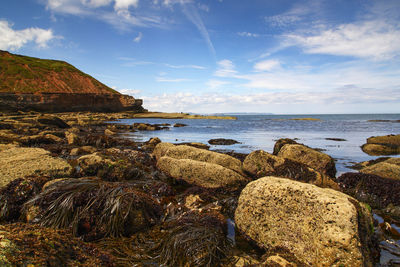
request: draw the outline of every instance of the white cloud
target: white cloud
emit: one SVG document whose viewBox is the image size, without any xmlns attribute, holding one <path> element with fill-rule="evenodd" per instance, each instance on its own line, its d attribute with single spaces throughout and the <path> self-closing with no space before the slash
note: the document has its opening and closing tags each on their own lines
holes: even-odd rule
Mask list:
<svg viewBox="0 0 400 267">
<path fill-rule="evenodd" d="M 107 6 L 113 1 L 111 0 L 82 0 L 82 2 L 84 5 L 96 8 L 98 7 Z"/>
<path fill-rule="evenodd" d="M 239 36 L 246 37 L 258 37 L 261 35 L 259 34 L 247 32 L 239 32 L 237 33 Z"/>
<path fill-rule="evenodd" d="M 133 41 L 137 43 L 138 43 L 142 40 L 143 36 L 142 32 L 139 32 L 137 36 L 138 37 L 135 37 Z"/>
<path fill-rule="evenodd" d="M 34 42 L 39 48 L 46 48 L 49 42 L 56 38 L 62 38 L 54 35 L 52 29 L 44 29 L 33 27 L 34 28 L 29 28 L 22 30 L 13 30 L 12 27 L 13 25 L 4 20 L 0 20 L 0 49 L 7 50 L 18 50 L 23 46 L 30 42 Z"/>
<path fill-rule="evenodd" d="M 115 0 L 115 4 L 114 6 L 115 10 L 128 9 L 130 8 L 128 7 L 134 6 L 132 7 L 137 7 L 139 3 L 139 0 Z"/>
<path fill-rule="evenodd" d="M 164 64 L 165 66 L 176 69 L 186 69 L 190 68 L 193 69 L 197 69 L 201 70 L 206 69 L 205 67 L 197 65 L 177 65 L 167 64 L 168 63 Z"/>
<path fill-rule="evenodd" d="M 141 90 L 133 89 L 121 89 L 113 88 L 113 89 L 118 91 L 119 92 L 123 94 L 133 95 L 137 95 L 141 93 L 142 92 Z"/>
<path fill-rule="evenodd" d="M 272 70 L 280 67 L 280 63 L 279 60 L 264 60 L 259 62 L 254 65 L 254 69 L 259 72 L 267 71 L 271 71 Z"/>
<path fill-rule="evenodd" d="M 218 68 L 214 74 L 214 76 L 221 77 L 232 77 L 236 75 L 237 73 L 236 69 L 235 71 L 235 66 L 231 60 L 225 59 L 217 62 Z"/>
<path fill-rule="evenodd" d="M 318 54 L 324 54 L 344 56 L 350 56 L 362 58 L 371 58 L 377 60 L 383 60 L 392 58 L 400 55 L 400 26 L 387 23 L 381 20 L 367 21 L 349 24 L 343 24 L 331 29 L 320 30 L 314 34 L 308 35 L 298 33 L 285 35 L 287 39 L 297 45 L 303 46 L 305 53 Z"/>
<path fill-rule="evenodd" d="M 230 84 L 230 82 L 226 81 L 212 79 L 210 80 L 205 84 L 210 88 L 213 89 L 215 89 L 225 85 Z"/>
<path fill-rule="evenodd" d="M 286 112 L 294 105 L 306 105 L 314 110 L 321 110 L 315 107 L 326 107 L 325 112 L 329 112 L 330 108 L 335 105 L 375 104 L 378 103 L 395 104 L 400 101 L 400 90 L 392 89 L 383 89 L 363 88 L 352 85 L 347 85 L 342 87 L 330 90 L 326 92 L 315 91 L 305 92 L 269 92 L 248 94 L 236 95 L 231 94 L 211 93 L 196 95 L 192 93 L 179 92 L 172 94 L 166 94 L 151 96 L 143 96 L 145 107 L 150 110 L 167 111 L 208 112 L 225 112 L 234 111 L 238 112 L 249 111 L 272 111 L 267 109 L 273 105 L 276 106 L 281 105 Z"/>
</svg>

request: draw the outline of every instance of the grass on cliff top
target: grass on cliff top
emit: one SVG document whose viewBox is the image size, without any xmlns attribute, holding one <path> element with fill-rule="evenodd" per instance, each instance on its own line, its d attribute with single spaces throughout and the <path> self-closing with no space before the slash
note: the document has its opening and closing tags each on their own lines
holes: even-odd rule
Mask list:
<svg viewBox="0 0 400 267">
<path fill-rule="evenodd" d="M 99 82 L 89 75 L 83 72 L 66 62 L 57 60 L 41 59 L 32 57 L 13 54 L 6 51 L 0 51 L 0 92 L 13 92 L 16 90 L 20 92 L 31 92 L 42 91 L 38 88 L 31 88 L 33 87 L 19 82 L 25 80 L 46 80 L 46 75 L 52 72 L 58 72 L 56 73 L 65 72 L 78 73 L 78 74 L 95 80 L 95 83 L 102 87 L 111 93 L 115 93 L 119 94 L 118 92 L 110 88 Z M 19 84 L 18 88 L 16 88 L 16 84 Z"/>
</svg>

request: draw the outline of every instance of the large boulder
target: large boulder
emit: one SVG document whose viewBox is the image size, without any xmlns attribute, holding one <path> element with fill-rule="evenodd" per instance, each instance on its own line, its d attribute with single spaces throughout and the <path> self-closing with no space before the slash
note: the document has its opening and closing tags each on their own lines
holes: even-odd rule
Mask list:
<svg viewBox="0 0 400 267">
<path fill-rule="evenodd" d="M 282 147 L 287 144 L 298 144 L 295 140 L 287 138 L 280 138 L 282 139 L 278 139 L 275 144 L 273 150 L 273 155 L 278 155 L 279 152 Z"/>
<path fill-rule="evenodd" d="M 188 159 L 177 159 L 165 156 L 160 158 L 157 163 L 157 167 L 162 171 L 175 179 L 184 180 L 185 182 L 203 187 L 210 188 L 231 187 L 235 188 L 241 184 L 247 182 L 248 180 L 238 173 L 230 169 L 221 166 L 217 164 Z"/>
<path fill-rule="evenodd" d="M 297 144 L 286 144 L 279 150 L 278 156 L 290 159 L 294 161 L 302 163 L 330 177 L 335 177 L 336 173 L 336 169 L 335 164 L 333 158 L 326 154 L 313 149 L 303 145 Z"/>
<path fill-rule="evenodd" d="M 320 173 L 304 164 L 285 158 L 272 155 L 260 149 L 249 154 L 245 159 L 243 163 L 243 170 L 250 174 L 254 177 L 258 178 L 266 176 L 271 176 L 284 177 L 317 185 L 323 187 L 328 187 L 338 189 L 337 183 L 327 176 Z"/>
<path fill-rule="evenodd" d="M 153 152 L 157 159 L 163 156 L 166 156 L 177 159 L 188 159 L 210 163 L 219 165 L 232 170 L 239 173 L 242 173 L 242 165 L 241 161 L 232 157 L 228 155 L 206 150 L 197 148 L 191 146 L 183 145 L 176 146 L 172 144 L 168 143 L 159 143 L 155 148 Z"/>
<path fill-rule="evenodd" d="M 4 186 L 10 182 L 10 181 L 30 175 L 45 175 L 58 177 L 67 176 L 71 173 L 72 167 L 63 159 L 51 157 L 49 151 L 39 148 L 14 147 L 0 151 L 0 187 Z"/>
<path fill-rule="evenodd" d="M 70 126 L 64 121 L 58 117 L 49 115 L 45 115 L 38 117 L 37 120 L 39 123 L 47 125 L 55 126 L 59 128 L 70 128 Z"/>
<path fill-rule="evenodd" d="M 264 177 L 248 184 L 241 193 L 235 215 L 235 222 L 237 227 L 245 236 L 253 241 L 260 247 L 270 251 L 285 251 L 292 254 L 305 265 L 316 266 L 373 266 L 373 261 L 371 255 L 375 245 L 371 240 L 372 232 L 372 217 L 367 208 L 351 197 L 335 190 L 322 188 L 312 185 L 283 178 L 271 177 Z"/>
<path fill-rule="evenodd" d="M 398 135 L 391 135 L 383 136 L 371 137 L 367 139 L 367 143 L 365 144 L 361 147 L 364 152 L 370 155 L 376 156 L 383 155 L 392 155 L 399 154 L 400 152 L 400 134 Z"/>
</svg>

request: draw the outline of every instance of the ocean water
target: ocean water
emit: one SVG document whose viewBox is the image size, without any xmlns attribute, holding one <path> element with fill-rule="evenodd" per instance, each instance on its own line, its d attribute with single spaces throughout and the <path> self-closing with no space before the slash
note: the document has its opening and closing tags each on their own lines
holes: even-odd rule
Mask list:
<svg viewBox="0 0 400 267">
<path fill-rule="evenodd" d="M 276 140 L 282 138 L 295 138 L 299 142 L 311 147 L 321 149 L 336 160 L 337 175 L 350 171 L 349 167 L 354 163 L 378 158 L 364 153 L 360 148 L 366 141 L 367 137 L 394 134 L 400 134 L 400 122 L 393 122 L 400 119 L 400 114 L 331 114 L 329 115 L 238 115 L 236 120 L 206 120 L 198 119 L 194 120 L 170 119 L 125 119 L 117 122 L 124 124 L 131 124 L 138 122 L 156 124 L 167 123 L 172 125 L 168 130 L 152 131 L 142 131 L 122 134 L 126 137 L 138 142 L 144 142 L 153 137 L 158 137 L 164 142 L 178 143 L 185 142 L 199 142 L 208 144 L 208 140 L 215 138 L 226 138 L 237 140 L 240 144 L 225 146 L 211 146 L 209 150 L 218 150 L 233 151 L 241 153 L 248 153 L 260 149 L 272 153 Z M 175 123 L 185 123 L 186 127 L 177 128 L 171 127 Z M 312 118 L 319 119 L 318 121 L 300 120 L 292 120 L 300 118 Z M 325 138 L 336 138 L 345 139 L 345 141 L 337 141 L 329 140 Z M 389 120 L 389 122 L 374 122 L 370 120 Z"/>
</svg>

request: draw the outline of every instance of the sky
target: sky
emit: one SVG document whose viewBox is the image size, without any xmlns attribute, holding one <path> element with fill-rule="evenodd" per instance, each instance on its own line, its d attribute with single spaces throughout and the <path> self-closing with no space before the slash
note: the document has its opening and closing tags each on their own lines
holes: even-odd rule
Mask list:
<svg viewBox="0 0 400 267">
<path fill-rule="evenodd" d="M 118 91 L 144 100 L 144 107 L 152 111 L 210 113 L 239 112 L 251 112 L 285 114 L 359 113 L 400 113 L 400 0 L 168 0 L 14 0 L 3 2 L 0 9 L 0 49 L 19 54 L 48 59 L 64 60 Z"/>
</svg>

